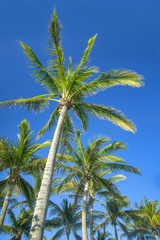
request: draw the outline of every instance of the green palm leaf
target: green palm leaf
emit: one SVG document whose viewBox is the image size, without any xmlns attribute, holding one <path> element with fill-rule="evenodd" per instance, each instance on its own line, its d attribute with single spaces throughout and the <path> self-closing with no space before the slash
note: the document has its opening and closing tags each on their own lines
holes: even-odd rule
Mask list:
<svg viewBox="0 0 160 240">
<path fill-rule="evenodd" d="M 99 118 L 102 119 L 106 119 L 110 121 L 116 125 L 120 126 L 122 128 L 127 131 L 135 132 L 136 131 L 136 127 L 135 126 L 131 121 L 132 120 L 127 119 L 120 111 L 110 107 L 102 106 L 104 105 L 89 104 L 85 102 L 77 102 L 75 103 L 83 107 L 84 110 L 90 115 L 95 115 Z"/>
<path fill-rule="evenodd" d="M 117 85 L 122 85 L 122 86 L 126 85 L 134 87 L 138 87 L 142 86 L 143 82 L 142 83 L 143 78 L 142 76 L 134 72 L 128 70 L 120 69 L 116 69 L 118 70 L 113 70 L 109 71 L 106 73 L 101 73 L 99 77 L 96 79 L 81 87 L 75 91 L 72 95 L 72 97 L 76 98 L 77 96 L 86 97 L 86 96 L 95 94 L 99 91 L 105 90 L 106 88 L 111 87 Z"/>
</svg>

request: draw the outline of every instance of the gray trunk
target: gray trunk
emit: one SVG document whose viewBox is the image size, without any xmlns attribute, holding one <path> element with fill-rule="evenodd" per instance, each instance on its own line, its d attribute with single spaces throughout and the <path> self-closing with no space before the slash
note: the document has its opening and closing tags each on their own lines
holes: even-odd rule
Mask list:
<svg viewBox="0 0 160 240">
<path fill-rule="evenodd" d="M 87 201 L 88 195 L 89 185 L 89 181 L 87 181 L 86 183 L 85 181 L 84 190 L 83 199 L 82 214 L 82 239 L 84 240 L 88 240 L 87 229 L 87 213 L 86 215 L 87 211 Z"/>
<path fill-rule="evenodd" d="M 11 185 L 10 185 L 8 190 L 4 201 L 3 204 L 0 217 L 0 232 L 1 232 L 3 224 L 7 210 L 11 196 L 12 196 L 13 187 L 15 186 Z"/>
<path fill-rule="evenodd" d="M 67 106 L 63 106 L 59 117 L 56 129 L 54 135 L 52 143 L 50 149 L 47 161 L 45 168 L 43 177 L 38 197 L 35 208 L 30 232 L 29 239 L 34 240 L 41 240 L 43 239 L 43 235 L 45 222 L 48 205 L 49 198 L 52 180 L 54 166 L 55 164 L 56 156 L 60 139 L 60 137 L 62 130 L 63 123 L 67 110 Z"/>
<path fill-rule="evenodd" d="M 94 203 L 94 199 L 93 197 L 91 201 L 90 214 L 90 239 L 93 240 L 94 239 L 93 234 L 93 207 Z"/>
<path fill-rule="evenodd" d="M 115 236 L 115 240 L 118 240 L 118 237 L 116 223 L 114 226 Z"/>
</svg>

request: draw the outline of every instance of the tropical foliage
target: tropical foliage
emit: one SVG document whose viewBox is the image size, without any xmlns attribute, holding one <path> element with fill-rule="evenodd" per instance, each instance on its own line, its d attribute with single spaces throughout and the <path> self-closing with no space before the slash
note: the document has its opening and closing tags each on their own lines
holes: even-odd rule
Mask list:
<svg viewBox="0 0 160 240">
<path fill-rule="evenodd" d="M 139 87 L 143 85 L 143 77 L 135 72 L 124 69 L 113 69 L 100 74 L 97 67 L 89 66 L 89 58 L 97 35 L 89 39 L 87 46 L 78 65 L 74 67 L 70 56 L 66 65 L 62 47 L 61 28 L 55 9 L 49 27 L 49 40 L 48 51 L 50 59 L 46 68 L 29 47 L 21 41 L 20 43 L 33 71 L 32 75 L 48 92 L 45 94 L 26 99 L 22 98 L 1 102 L 0 106 L 6 107 L 19 106 L 35 112 L 40 112 L 54 102 L 54 109 L 48 121 L 38 133 L 38 138 L 56 126 L 52 144 L 49 140 L 41 144 L 35 144 L 31 130 L 27 120 L 23 120 L 19 126 L 18 142 L 14 142 L 4 138 L 0 138 L 0 170 L 7 177 L 0 182 L 0 205 L 1 209 L 0 224 L 0 230 L 13 236 L 9 239 L 21 240 L 23 234 L 27 239 L 38 240 L 47 239 L 43 234 L 45 228 L 50 231 L 54 230 L 51 240 L 60 238 L 64 235 L 68 240 L 71 234 L 76 239 L 88 240 L 88 227 L 90 231 L 90 239 L 107 240 L 112 239 L 118 240 L 118 229 L 122 232 L 121 238 L 136 239 L 158 239 L 160 228 L 160 215 L 157 201 L 152 202 L 147 199 L 135 209 L 129 209 L 127 197 L 123 197 L 115 182 L 126 179 L 120 172 L 140 174 L 138 169 L 129 165 L 120 157 L 112 154 L 119 150 L 126 149 L 126 144 L 120 141 L 116 141 L 108 145 L 109 138 L 101 136 L 90 141 L 86 148 L 81 140 L 81 132 L 75 129 L 72 119 L 73 114 L 80 120 L 83 132 L 87 130 L 90 117 L 93 116 L 110 121 L 127 131 L 135 132 L 136 128 L 132 121 L 126 118 L 122 112 L 112 107 L 86 102 L 86 98 L 114 86 L 124 86 Z M 75 198 L 72 203 L 65 198 L 62 202 L 61 206 L 54 201 L 48 201 L 51 194 L 51 185 L 53 194 L 66 194 Z M 47 160 L 36 155 L 37 151 L 51 144 Z M 96 210 L 96 199 L 105 207 L 105 212 Z M 24 201 L 15 202 L 14 198 L 20 194 L 26 197 Z M 114 226 L 115 238 L 114 239 L 108 230 L 108 225 Z M 34 186 L 26 180 L 24 174 L 30 175 L 34 181 Z M 47 211 L 49 204 L 52 208 L 50 214 L 51 219 L 46 220 Z M 11 224 L 3 224 L 6 212 Z M 20 206 L 19 217 L 15 215 L 14 210 Z M 52 179 L 54 170 L 59 177 Z M 57 154 L 59 143 L 61 143 L 61 151 Z M 105 204 L 101 199 L 105 195 Z M 93 79 L 95 73 L 97 77 Z"/>
<path fill-rule="evenodd" d="M 3 204 L 0 217 L 0 231 L 2 226 L 11 197 L 14 192 L 19 192 L 24 195 L 27 200 L 29 205 L 31 206 L 35 195 L 33 187 L 26 181 L 22 175 L 22 173 L 33 174 L 37 173 L 39 171 L 43 170 L 45 165 L 45 159 L 41 159 L 38 155 L 36 155 L 37 151 L 41 149 L 50 145 L 49 140 L 41 144 L 35 144 L 32 136 L 33 134 L 30 129 L 29 123 L 25 120 L 23 120 L 18 127 L 19 129 L 18 142 L 13 142 L 7 139 L 0 138 L 0 171 L 5 172 L 8 176 L 4 180 L 0 181 L 0 188 L 2 192 L 6 194 Z"/>
</svg>

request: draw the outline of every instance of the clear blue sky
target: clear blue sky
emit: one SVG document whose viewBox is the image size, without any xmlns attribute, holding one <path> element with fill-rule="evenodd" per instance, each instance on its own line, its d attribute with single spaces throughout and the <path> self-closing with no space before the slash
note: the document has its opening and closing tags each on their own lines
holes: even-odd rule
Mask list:
<svg viewBox="0 0 160 240">
<path fill-rule="evenodd" d="M 78 63 L 87 44 L 88 39 L 97 33 L 98 35 L 91 56 L 91 63 L 99 67 L 100 71 L 106 71 L 113 68 L 125 68 L 133 70 L 144 76 L 146 85 L 142 88 L 118 87 L 114 87 L 89 99 L 90 101 L 119 109 L 136 124 L 138 130 L 136 134 L 129 133 L 115 126 L 109 122 L 96 119 L 96 118 L 91 119 L 89 129 L 83 138 L 85 142 L 93 136 L 100 134 L 108 136 L 113 140 L 121 140 L 127 143 L 129 150 L 119 153 L 128 163 L 140 169 L 143 175 L 142 177 L 131 175 L 127 175 L 127 180 L 119 184 L 122 193 L 129 196 L 130 200 L 139 202 L 141 198 L 145 195 L 152 200 L 160 200 L 160 165 L 159 148 L 160 142 L 159 138 L 160 134 L 160 78 L 159 74 L 160 62 L 160 0 L 136 0 L 132 1 L 124 0 L 87 0 L 67 0 L 24 0 L 22 1 L 18 0 L 12 1 L 6 0 L 0 2 L 0 75 L 1 79 L 0 84 L 0 101 L 12 99 L 16 99 L 20 97 L 26 98 L 45 93 L 47 92 L 39 85 L 35 81 L 30 75 L 31 71 L 27 66 L 27 61 L 18 42 L 19 39 L 30 46 L 45 66 L 47 59 L 46 49 L 48 36 L 48 24 L 54 7 L 56 7 L 58 16 L 63 27 L 63 40 L 62 44 L 66 60 L 71 56 L 74 64 Z M 30 123 L 32 129 L 34 129 L 35 136 L 48 119 L 52 108 L 38 115 L 18 109 L 6 111 L 0 110 L 0 134 L 15 139 L 17 134 L 17 126 L 23 118 L 27 118 Z M 39 140 L 52 139 L 53 132 Z"/>
</svg>

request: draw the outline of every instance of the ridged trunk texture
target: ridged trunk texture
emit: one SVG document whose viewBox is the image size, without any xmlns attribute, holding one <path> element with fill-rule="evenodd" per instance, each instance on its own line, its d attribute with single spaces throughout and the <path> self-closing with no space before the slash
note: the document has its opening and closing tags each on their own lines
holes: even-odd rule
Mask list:
<svg viewBox="0 0 160 240">
<path fill-rule="evenodd" d="M 13 188 L 15 186 L 11 185 L 10 185 L 4 201 L 3 204 L 0 217 L 0 232 L 1 232 L 3 224 L 7 210 L 11 196 L 12 196 Z"/>
<path fill-rule="evenodd" d="M 114 226 L 115 236 L 115 240 L 118 240 L 118 237 L 116 223 Z"/>
<path fill-rule="evenodd" d="M 94 199 L 93 197 L 91 201 L 90 214 L 90 239 L 93 240 L 94 239 L 93 232 L 93 207 L 94 203 Z"/>
<path fill-rule="evenodd" d="M 30 232 L 29 239 L 34 240 L 41 240 L 43 239 L 43 235 L 45 222 L 48 205 L 49 198 L 51 187 L 53 172 L 54 167 L 59 143 L 62 130 L 63 123 L 67 110 L 67 106 L 63 106 L 59 117 L 57 125 L 52 142 L 49 153 L 44 172 L 42 181 L 35 208 Z"/>
<path fill-rule="evenodd" d="M 88 240 L 87 229 L 87 201 L 88 195 L 89 185 L 89 181 L 86 181 L 84 187 L 83 201 L 82 212 L 82 239 L 84 240 Z"/>
</svg>

